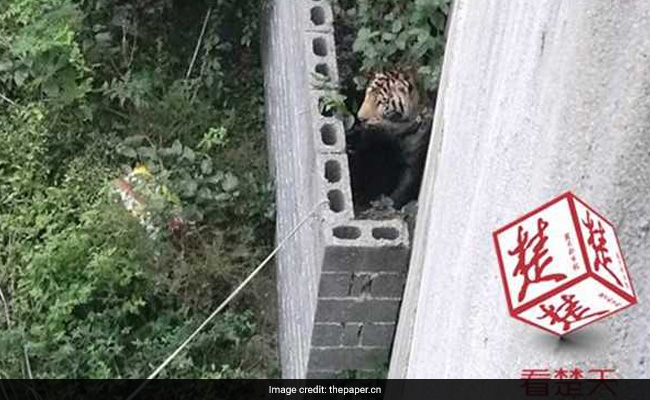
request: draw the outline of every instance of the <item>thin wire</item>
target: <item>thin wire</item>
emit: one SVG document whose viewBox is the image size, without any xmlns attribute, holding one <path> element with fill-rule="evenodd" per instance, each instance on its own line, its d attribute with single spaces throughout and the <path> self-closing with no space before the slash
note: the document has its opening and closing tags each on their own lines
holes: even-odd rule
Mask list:
<svg viewBox="0 0 650 400">
<path fill-rule="evenodd" d="M 329 201 L 324 200 L 315 205 L 312 209 L 275 248 L 227 298 L 219 305 L 215 311 L 210 314 L 198 328 L 173 352 L 155 369 L 127 400 L 132 400 L 151 380 L 155 379 L 166 366 L 194 339 L 206 325 L 228 305 L 241 291 L 266 265 L 300 229 L 312 216 L 316 215 L 317 209 Z"/>
</svg>

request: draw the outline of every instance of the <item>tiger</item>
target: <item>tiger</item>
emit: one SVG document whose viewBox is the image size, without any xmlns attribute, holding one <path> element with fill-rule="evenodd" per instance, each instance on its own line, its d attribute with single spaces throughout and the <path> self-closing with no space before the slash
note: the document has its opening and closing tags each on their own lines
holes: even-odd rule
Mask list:
<svg viewBox="0 0 650 400">
<path fill-rule="evenodd" d="M 366 88 L 364 100 L 357 113 L 358 121 L 364 125 L 372 127 L 380 126 L 388 130 L 402 131 L 414 121 L 419 112 L 420 97 L 415 82 L 415 76 L 413 72 L 403 72 L 399 70 L 387 72 L 378 72 L 373 75 Z"/>
<path fill-rule="evenodd" d="M 388 165 L 396 171 L 384 171 L 383 175 L 393 175 L 394 178 L 390 188 L 384 188 L 392 201 L 394 209 L 399 209 L 409 202 L 416 199 L 418 195 L 429 143 L 432 123 L 432 109 L 421 103 L 421 98 L 417 85 L 416 73 L 397 70 L 385 72 L 378 72 L 373 75 L 366 88 L 363 102 L 357 113 L 357 121 L 360 126 L 361 135 L 359 147 L 366 158 L 374 156 L 370 152 L 381 153 L 379 163 L 383 169 Z M 379 150 L 378 142 L 383 143 L 383 149 Z"/>
</svg>

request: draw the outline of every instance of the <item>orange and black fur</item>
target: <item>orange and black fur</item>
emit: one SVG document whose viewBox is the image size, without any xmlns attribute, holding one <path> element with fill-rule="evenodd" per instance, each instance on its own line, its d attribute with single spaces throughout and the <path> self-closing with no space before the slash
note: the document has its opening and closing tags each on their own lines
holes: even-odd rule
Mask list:
<svg viewBox="0 0 650 400">
<path fill-rule="evenodd" d="M 370 201 L 383 194 L 392 198 L 394 208 L 399 209 L 411 200 L 415 200 L 418 195 L 429 143 L 432 120 L 430 109 L 421 105 L 419 92 L 416 83 L 415 74 L 397 70 L 389 72 L 379 72 L 374 74 L 366 89 L 364 101 L 357 114 L 358 125 L 355 130 L 358 137 L 354 157 L 351 161 L 353 187 L 366 186 L 362 191 L 367 198 L 362 200 L 357 195 L 355 201 Z M 382 186 L 375 183 L 382 181 Z"/>
</svg>

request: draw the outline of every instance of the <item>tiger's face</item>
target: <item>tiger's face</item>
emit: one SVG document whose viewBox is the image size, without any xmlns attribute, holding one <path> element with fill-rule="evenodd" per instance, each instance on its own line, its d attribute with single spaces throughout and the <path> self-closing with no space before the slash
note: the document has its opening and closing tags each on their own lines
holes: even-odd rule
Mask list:
<svg viewBox="0 0 650 400">
<path fill-rule="evenodd" d="M 409 124 L 417 117 L 419 110 L 419 95 L 414 81 L 414 77 L 400 71 L 375 73 L 366 89 L 364 101 L 357 114 L 358 121 L 367 127 L 394 128 Z"/>
</svg>

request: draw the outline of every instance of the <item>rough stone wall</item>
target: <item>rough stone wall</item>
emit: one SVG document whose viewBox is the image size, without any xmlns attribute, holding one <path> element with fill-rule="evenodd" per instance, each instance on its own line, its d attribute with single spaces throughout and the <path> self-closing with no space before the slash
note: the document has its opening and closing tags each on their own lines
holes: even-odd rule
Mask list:
<svg viewBox="0 0 650 400">
<path fill-rule="evenodd" d="M 266 116 L 270 158 L 277 189 L 277 237 L 284 238 L 318 202 L 326 200 L 328 204 L 320 209 L 318 217 L 299 233 L 278 256 L 279 330 L 280 359 L 283 378 L 332 377 L 349 370 L 370 372 L 379 368 L 387 361 L 393 337 L 408 261 L 408 233 L 404 221 L 354 221 L 344 130 L 338 119 L 319 113 L 319 99 L 329 94 L 314 78 L 314 72 L 326 75 L 335 86 L 338 82 L 331 9 L 328 0 L 274 0 L 270 2 L 266 17 L 264 53 Z"/>
<path fill-rule="evenodd" d="M 395 378 L 518 378 L 523 368 L 551 368 L 556 367 L 613 368 L 621 378 L 649 378 L 647 364 L 650 353 L 650 308 L 647 301 L 650 253 L 650 46 L 650 3 L 642 0 L 618 1 L 599 0 L 483 1 L 455 0 L 428 162 L 423 185 L 414 248 L 389 376 Z M 600 211 L 615 225 L 640 304 L 577 333 L 563 342 L 509 317 L 492 242 L 491 231 L 569 189 Z"/>
</svg>

